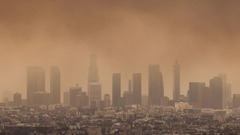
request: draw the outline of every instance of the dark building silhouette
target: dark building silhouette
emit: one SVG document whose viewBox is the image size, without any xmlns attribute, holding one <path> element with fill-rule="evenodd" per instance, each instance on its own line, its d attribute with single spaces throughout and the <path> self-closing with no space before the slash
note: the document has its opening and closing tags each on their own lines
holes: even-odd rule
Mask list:
<svg viewBox="0 0 240 135">
<path fill-rule="evenodd" d="M 60 89 L 60 77 L 61 77 L 59 68 L 56 66 L 52 66 L 50 69 L 50 87 L 51 103 L 54 104 L 60 104 L 61 95 L 60 92 L 61 94 Z"/>
<path fill-rule="evenodd" d="M 178 61 L 176 61 L 175 65 L 173 67 L 173 79 L 174 77 L 173 82 L 173 99 L 174 101 L 178 101 L 179 100 L 180 92 L 180 64 L 179 66 Z"/>
<path fill-rule="evenodd" d="M 201 105 L 202 103 L 202 108 L 211 108 L 212 106 L 211 101 L 212 103 L 212 97 L 211 93 L 212 95 L 211 90 L 209 87 L 205 87 L 203 88 L 201 94 L 202 92 L 202 99 L 201 97 L 202 100 Z"/>
<path fill-rule="evenodd" d="M 132 85 L 132 90 L 133 100 L 133 104 L 137 104 L 140 105 L 141 103 L 141 88 L 142 90 L 141 85 L 141 73 L 135 73 L 133 74 Z"/>
<path fill-rule="evenodd" d="M 226 102 L 227 106 L 232 106 L 232 93 L 231 84 L 229 83 L 227 83 L 226 88 L 226 100 L 227 104 Z"/>
<path fill-rule="evenodd" d="M 76 107 L 77 107 L 77 97 L 80 93 L 82 90 L 80 86 L 79 88 L 78 84 L 76 87 L 71 87 L 69 91 L 69 97 L 70 105 Z"/>
<path fill-rule="evenodd" d="M 111 103 L 110 98 L 110 94 L 105 94 L 104 97 L 104 105 L 105 107 L 109 107 Z"/>
<path fill-rule="evenodd" d="M 233 94 L 233 108 L 239 108 L 240 106 L 240 94 Z"/>
<path fill-rule="evenodd" d="M 112 78 L 112 104 L 113 106 L 117 106 L 121 105 L 121 74 L 119 73 L 113 73 Z"/>
<path fill-rule="evenodd" d="M 22 95 L 21 94 L 17 92 L 17 94 L 16 92 L 13 96 L 13 105 L 18 106 L 22 105 Z"/>
<path fill-rule="evenodd" d="M 128 83 L 128 90 L 131 91 L 132 91 L 132 80 L 129 80 Z"/>
<path fill-rule="evenodd" d="M 161 105 L 161 100 L 164 96 L 164 92 L 163 79 L 162 74 L 159 69 L 159 65 L 149 65 L 148 78 L 148 87 L 149 103 L 151 105 Z"/>
<path fill-rule="evenodd" d="M 204 82 L 190 82 L 189 85 L 189 89 L 188 93 L 189 99 L 189 104 L 193 106 L 195 108 L 201 108 L 203 104 L 202 105 L 203 99 L 203 89 L 206 87 Z"/>
<path fill-rule="evenodd" d="M 76 106 L 82 108 L 89 107 L 89 97 L 86 92 L 80 92 L 79 95 L 76 95 Z"/>
<path fill-rule="evenodd" d="M 133 99 L 134 101 L 133 94 L 131 91 L 124 91 L 122 101 L 123 105 L 131 105 L 134 103 Z"/>
<path fill-rule="evenodd" d="M 27 70 L 27 99 L 28 105 L 34 105 L 34 103 L 36 99 L 35 100 L 33 96 L 34 94 L 35 93 L 40 92 L 44 92 L 45 90 L 45 72 L 43 68 L 41 67 L 28 67 Z"/>
<path fill-rule="evenodd" d="M 132 84 L 132 80 L 129 80 L 128 83 L 128 90 L 126 91 L 124 91 L 123 96 L 121 99 L 122 99 L 121 103 L 123 104 L 121 105 L 132 105 L 136 103 L 136 101 L 134 101 L 135 97 L 133 97 L 133 93 L 132 88 L 133 88 Z M 137 93 L 137 91 L 134 92 Z"/>
<path fill-rule="evenodd" d="M 215 109 L 224 109 L 224 90 L 223 79 L 220 77 L 215 77 L 211 79 L 210 80 L 210 86 L 212 98 L 212 108 Z"/>
</svg>

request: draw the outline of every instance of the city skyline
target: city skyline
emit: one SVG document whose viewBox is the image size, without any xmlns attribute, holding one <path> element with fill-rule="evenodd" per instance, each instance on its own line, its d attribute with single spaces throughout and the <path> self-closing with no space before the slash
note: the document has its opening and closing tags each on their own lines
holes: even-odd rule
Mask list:
<svg viewBox="0 0 240 135">
<path fill-rule="evenodd" d="M 33 2 L 28 0 L 23 2 L 13 1 L 0 1 L 0 59 L 1 63 L 0 72 L 0 82 L 3 82 L 0 87 L 1 92 L 7 90 L 22 93 L 24 98 L 26 98 L 26 67 L 31 66 L 41 66 L 46 69 L 53 65 L 58 66 L 61 71 L 62 84 L 61 91 L 68 91 L 69 87 L 73 86 L 77 83 L 81 86 L 83 91 L 87 91 L 88 82 L 89 54 L 94 53 L 98 54 L 98 62 L 99 76 L 102 86 L 102 94 L 111 93 L 111 81 L 112 73 L 121 73 L 122 93 L 128 89 L 128 80 L 132 78 L 132 73 L 141 73 L 142 77 L 142 94 L 147 95 L 148 87 L 147 80 L 149 64 L 159 64 L 163 76 L 165 95 L 172 98 L 173 84 L 173 76 L 172 69 L 175 59 L 178 59 L 181 69 L 181 94 L 186 95 L 189 82 L 205 82 L 208 86 L 209 79 L 221 72 L 228 74 L 228 80 L 232 85 L 232 93 L 236 94 L 240 93 L 240 86 L 239 41 L 238 37 L 240 33 L 238 8 L 239 2 L 234 0 L 226 1 L 219 0 L 207 1 L 192 1 L 186 0 L 178 2 L 155 0 L 150 2 L 142 1 L 123 2 L 115 1 L 96 1 L 92 2 L 80 1 L 37 1 Z M 46 77 L 46 91 L 50 92 L 50 79 Z M 46 76 L 48 76 L 50 71 L 46 71 Z"/>
<path fill-rule="evenodd" d="M 49 72 L 43 68 L 45 66 L 28 66 L 27 69 L 32 68 L 34 68 L 41 69 L 44 74 L 44 77 L 41 79 L 44 79 L 44 83 L 43 90 L 40 91 L 51 93 L 51 77 L 49 80 L 48 76 L 52 77 L 51 76 L 51 72 Z M 122 72 L 120 73 L 122 77 L 122 74 L 126 76 L 131 76 L 128 79 L 121 77 L 121 87 L 120 91 L 122 97 L 124 92 L 124 91 L 129 89 L 130 86 L 129 86 L 132 82 L 132 74 L 128 75 L 125 75 L 127 74 Z M 165 76 L 163 76 L 163 82 L 164 96 L 170 97 L 170 99 L 173 99 L 174 87 L 174 72 L 172 75 L 172 86 L 168 87 L 169 88 L 173 87 L 172 88 L 169 92 L 168 88 L 166 91 L 165 88 Z M 88 77 L 86 78 L 87 82 L 86 87 L 85 85 L 81 85 L 78 87 L 81 87 L 84 92 L 88 92 L 89 83 L 92 83 L 100 86 L 100 88 L 102 84 L 99 82 L 98 69 L 97 67 L 97 76 L 96 74 L 97 79 L 91 82 L 92 81 L 89 81 L 89 76 L 91 76 L 88 72 Z M 64 97 L 63 96 L 64 92 L 68 91 L 68 89 L 77 84 L 82 84 L 81 82 L 77 82 L 72 85 L 73 86 L 68 86 L 66 90 L 61 88 L 60 90 L 61 94 L 61 102 L 62 102 Z M 101 90 L 101 97 L 103 97 L 105 93 L 106 94 L 112 94 L 112 86 L 111 84 L 111 89 L 106 91 L 105 92 L 106 89 Z M 142 96 L 147 95 L 147 97 L 149 92 L 149 88 L 145 88 L 146 91 L 143 90 L 145 89 L 141 89 Z M 146 70 L 145 72 L 138 73 L 139 75 L 143 74 L 148 75 L 146 76 L 144 76 L 143 80 L 147 80 L 148 80 L 148 78 L 149 72 L 148 74 Z M 57 66 L 50 66 L 51 70 L 53 68 L 57 68 L 58 75 L 59 74 L 61 74 L 61 69 Z M 212 77 L 221 76 L 219 75 L 224 75 L 226 76 L 228 74 L 222 73 L 217 73 L 212 76 Z M 179 94 L 181 95 L 187 95 L 189 88 L 183 90 L 183 93 Z M 203 82 L 209 85 L 209 78 L 205 81 L 194 81 L 197 82 Z M 181 86 L 181 88 L 184 87 L 188 87 L 188 84 L 194 80 L 187 82 L 186 86 Z M 23 93 L 23 97 L 26 98 L 25 95 L 26 91 L 20 92 L 22 95 Z M 6 91 L 13 92 L 18 92 L 20 91 L 8 90 Z M 61 82 L 60 87 L 65 84 L 64 83 L 64 82 Z M 154 64 L 160 67 L 158 68 L 161 70 L 160 65 L 158 64 Z M 145 83 L 145 85 L 148 85 L 149 82 L 147 81 Z M 90 58 L 92 57 L 93 54 L 89 54 Z M 97 55 L 95 53 L 94 55 L 97 59 Z M 179 66 L 181 66 L 178 61 L 177 64 Z M 89 64 L 90 62 L 91 64 L 92 59 L 91 58 Z M 227 81 L 229 82 L 228 85 L 230 85 L 231 82 Z M 147 65 L 149 66 L 153 65 L 151 64 Z M 92 68 L 87 69 L 90 71 L 91 69 Z M 122 80 L 126 80 L 124 82 L 124 84 Z M 141 88 L 143 84 L 141 82 Z M 175 66 L 176 66 L 176 60 L 175 62 Z M 59 77 L 60 80 L 58 81 L 62 80 L 62 78 L 60 79 Z M 237 93 L 232 93 L 235 94 L 239 94 Z M 161 72 L 161 74 L 165 74 L 163 73 Z M 109 81 L 111 81 L 112 77 Z M 48 74 L 45 73 L 48 72 Z M 180 81 L 182 81 L 181 78 Z M 27 84 L 26 82 L 28 81 L 24 82 Z M 183 84 L 181 83 L 180 83 L 181 85 Z M 230 87 L 232 87 L 231 86 L 227 86 Z M 111 73 L 114 74 L 116 73 Z M 137 73 L 132 73 L 135 74 Z M 124 89 L 123 87 L 124 85 Z"/>
<path fill-rule="evenodd" d="M 223 73 L 220 73 L 212 78 L 209 82 L 209 86 L 206 86 L 206 82 L 189 82 L 189 87 L 188 91 L 186 95 L 182 95 L 178 91 L 178 96 L 172 99 L 165 95 L 164 84 L 164 79 L 158 64 L 150 64 L 148 68 L 148 94 L 142 94 L 142 81 L 141 73 L 133 73 L 132 80 L 128 81 L 128 91 L 123 91 L 121 87 L 122 86 L 121 79 L 121 73 L 113 73 L 112 76 L 112 106 L 133 105 L 131 104 L 140 105 L 144 104 L 142 98 L 144 96 L 148 96 L 148 105 L 167 105 L 172 103 L 170 102 L 184 102 L 188 101 L 194 108 L 210 107 L 216 109 L 222 109 L 226 108 L 232 104 L 232 95 L 231 84 L 227 80 L 227 75 Z M 97 55 L 92 53 L 90 56 L 90 61 L 88 81 L 88 92 L 82 91 L 82 86 L 76 83 L 76 87 L 70 87 L 69 94 L 69 99 L 65 99 L 65 93 L 60 90 L 61 85 L 60 80 L 61 82 L 61 72 L 57 66 L 51 66 L 50 69 L 50 92 L 45 91 L 45 82 L 46 84 L 45 70 L 41 67 L 27 67 L 27 87 L 28 85 L 27 94 L 27 105 L 50 104 L 59 104 L 60 102 L 60 92 L 64 94 L 63 96 L 64 100 L 62 103 L 66 104 L 70 98 L 70 105 L 77 107 L 81 107 L 90 105 L 90 107 L 101 107 L 105 105 L 103 104 L 111 101 L 105 101 L 105 95 L 109 95 L 110 98 L 111 96 L 109 93 L 103 94 L 99 80 L 98 72 Z M 174 67 L 173 74 L 177 81 L 173 80 L 173 88 L 179 88 L 180 76 L 180 66 L 176 60 Z M 173 96 L 177 92 L 173 90 Z"/>
<path fill-rule="evenodd" d="M 118 134 L 125 135 L 194 134 L 240 134 L 240 37 L 240 0 L 92 0 L 0 0 L 0 91 L 1 95 L 0 108 L 0 134 L 22 135 L 35 134 L 65 134 L 114 135 Z"/>
</svg>

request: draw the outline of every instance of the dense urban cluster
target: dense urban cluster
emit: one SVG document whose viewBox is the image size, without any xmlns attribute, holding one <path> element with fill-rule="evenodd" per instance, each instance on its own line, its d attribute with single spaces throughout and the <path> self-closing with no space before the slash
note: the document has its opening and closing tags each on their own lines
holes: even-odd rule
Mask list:
<svg viewBox="0 0 240 135">
<path fill-rule="evenodd" d="M 59 68 L 56 66 L 50 67 L 50 92 L 45 91 L 45 70 L 41 67 L 27 67 L 27 99 L 22 99 L 22 95 L 18 93 L 13 94 L 5 93 L 4 102 L 0 104 L 0 114 L 1 134 L 7 134 L 11 135 L 20 134 L 24 135 L 29 134 L 60 134 L 73 135 L 86 134 L 99 135 L 103 134 L 110 135 L 118 134 L 123 135 L 184 134 L 235 134 L 240 133 L 240 110 L 237 108 L 240 107 L 240 95 L 234 94 L 232 98 L 231 90 L 231 86 L 227 81 L 226 74 L 221 74 L 209 80 L 209 87 L 203 82 L 190 82 L 187 95 L 181 95 L 180 88 L 180 66 L 177 61 L 173 67 L 174 78 L 173 85 L 173 100 L 164 95 L 164 90 L 163 77 L 158 64 L 153 65 L 149 65 L 148 74 L 148 95 L 142 95 L 142 78 L 141 73 L 134 73 L 128 84 L 128 90 L 122 93 L 121 73 L 113 73 L 112 78 L 112 91 L 111 95 L 102 92 L 102 86 L 99 80 L 98 72 L 97 59 L 96 55 L 91 55 L 89 70 L 88 85 L 87 91 L 82 90 L 81 86 L 77 85 L 64 92 L 63 97 L 63 103 L 61 102 L 61 76 Z M 12 101 L 8 96 L 13 97 Z"/>
<path fill-rule="evenodd" d="M 24 106 L 18 107 L 1 107 L 0 114 L 1 115 L 0 120 L 1 127 L 0 132 L 2 134 L 17 135 L 40 134 L 49 134 L 56 135 L 60 134 L 69 135 L 113 135 L 117 134 L 122 135 L 137 135 L 170 134 L 217 134 L 215 133 L 224 134 L 236 134 L 240 132 L 240 109 L 212 110 L 214 109 L 192 109 L 188 106 L 183 106 L 184 103 L 180 103 L 175 105 L 177 107 L 169 106 L 135 106 L 135 105 L 120 107 L 108 107 L 100 109 L 88 108 L 78 108 L 60 105 L 44 105 L 36 107 L 28 107 Z"/>
</svg>

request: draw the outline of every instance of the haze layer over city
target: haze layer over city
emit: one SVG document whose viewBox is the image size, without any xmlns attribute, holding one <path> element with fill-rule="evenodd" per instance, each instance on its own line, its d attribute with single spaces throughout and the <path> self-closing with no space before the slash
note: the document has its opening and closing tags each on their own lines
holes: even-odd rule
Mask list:
<svg viewBox="0 0 240 135">
<path fill-rule="evenodd" d="M 226 73 L 228 82 L 232 84 L 232 93 L 240 93 L 240 67 L 239 44 L 240 22 L 239 1 L 235 0 L 223 1 L 225 0 L 208 0 L 195 1 L 191 0 L 173 1 L 154 0 L 150 1 L 139 0 L 127 1 L 94 0 L 88 1 L 64 0 L 42 0 L 36 1 L 28 0 L 22 1 L 12 0 L 8 1 L 0 0 L 0 59 L 1 63 L 0 70 L 0 91 L 8 90 L 22 93 L 24 98 L 26 98 L 27 81 L 27 66 L 42 66 L 46 71 L 46 90 L 49 91 L 49 68 L 53 65 L 59 67 L 61 74 L 61 92 L 68 91 L 70 87 L 74 86 L 78 83 L 82 87 L 83 91 L 87 91 L 88 72 L 90 63 L 90 54 L 97 54 L 98 58 L 98 67 L 99 79 L 102 85 L 102 94 L 108 93 L 111 94 L 112 84 L 112 73 L 121 73 L 122 85 L 122 92 L 128 89 L 128 80 L 132 78 L 132 73 L 142 73 L 142 95 L 148 95 L 148 68 L 149 64 L 159 64 L 163 77 L 165 95 L 172 98 L 173 88 L 173 66 L 177 59 L 181 67 L 181 94 L 186 95 L 189 82 L 209 82 L 209 79 L 221 73 Z"/>
</svg>

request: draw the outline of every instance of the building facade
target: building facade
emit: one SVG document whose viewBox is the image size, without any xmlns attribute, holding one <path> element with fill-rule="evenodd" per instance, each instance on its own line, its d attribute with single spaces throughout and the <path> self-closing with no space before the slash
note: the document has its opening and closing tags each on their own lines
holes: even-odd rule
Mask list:
<svg viewBox="0 0 240 135">
<path fill-rule="evenodd" d="M 173 69 L 173 99 L 174 101 L 178 101 L 179 100 L 180 92 L 180 66 L 176 60 L 175 66 L 174 64 Z"/>
<path fill-rule="evenodd" d="M 141 90 L 142 92 L 141 77 L 141 73 L 135 73 L 133 74 L 132 85 L 132 90 L 133 98 L 132 96 L 133 100 L 133 104 L 141 105 L 141 97 L 142 93 Z"/>
<path fill-rule="evenodd" d="M 164 89 L 162 73 L 160 72 L 159 65 L 149 65 L 148 76 L 148 88 L 149 104 L 152 105 L 161 105 L 161 100 L 164 96 Z"/>
<path fill-rule="evenodd" d="M 112 105 L 115 106 L 119 106 L 121 103 L 121 74 L 119 73 L 113 73 L 112 78 Z"/>
<path fill-rule="evenodd" d="M 34 96 L 34 93 L 43 92 L 45 92 L 45 70 L 41 67 L 28 67 L 27 70 L 27 99 L 28 105 L 34 105 L 35 100 L 33 96 Z"/>
<path fill-rule="evenodd" d="M 61 94 L 61 90 L 60 92 L 61 87 L 60 86 L 61 82 L 59 81 L 61 81 L 61 77 L 59 68 L 56 66 L 52 66 L 50 69 L 50 90 L 51 100 L 51 104 L 60 104 Z"/>
</svg>

